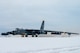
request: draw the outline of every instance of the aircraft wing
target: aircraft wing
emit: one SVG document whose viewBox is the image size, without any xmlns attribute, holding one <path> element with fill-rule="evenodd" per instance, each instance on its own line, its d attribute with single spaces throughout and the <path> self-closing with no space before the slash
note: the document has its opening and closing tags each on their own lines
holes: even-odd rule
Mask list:
<svg viewBox="0 0 80 53">
<path fill-rule="evenodd" d="M 44 33 L 51 32 L 51 34 L 62 34 L 62 33 L 70 35 L 73 34 L 78 35 L 80 33 L 75 33 L 69 32 L 57 31 L 53 30 L 55 31 L 51 30 L 44 30 Z M 26 29 L 26 31 L 35 31 L 35 33 L 37 33 L 41 31 L 37 29 Z"/>
<path fill-rule="evenodd" d="M 43 30 L 46 32 L 51 32 L 53 34 L 62 34 L 62 33 L 70 35 L 72 34 L 79 35 L 79 33 L 67 32 L 59 31 L 55 31 L 47 30 Z"/>
</svg>

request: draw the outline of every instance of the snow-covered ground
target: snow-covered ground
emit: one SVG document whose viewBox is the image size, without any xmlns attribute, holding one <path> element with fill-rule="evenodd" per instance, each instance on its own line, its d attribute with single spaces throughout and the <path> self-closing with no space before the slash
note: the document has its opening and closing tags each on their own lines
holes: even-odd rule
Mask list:
<svg viewBox="0 0 80 53">
<path fill-rule="evenodd" d="M 0 37 L 0 53 L 80 53 L 80 36 L 74 36 L 72 37 Z"/>
</svg>

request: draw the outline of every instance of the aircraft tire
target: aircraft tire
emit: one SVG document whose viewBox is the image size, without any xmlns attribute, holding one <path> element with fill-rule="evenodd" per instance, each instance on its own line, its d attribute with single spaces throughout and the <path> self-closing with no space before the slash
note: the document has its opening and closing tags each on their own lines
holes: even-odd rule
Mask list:
<svg viewBox="0 0 80 53">
<path fill-rule="evenodd" d="M 25 37 L 28 37 L 28 35 L 25 35 Z"/>
<path fill-rule="evenodd" d="M 31 36 L 34 37 L 34 35 Z"/>
<path fill-rule="evenodd" d="M 38 34 L 36 34 L 35 37 L 38 37 Z"/>
</svg>

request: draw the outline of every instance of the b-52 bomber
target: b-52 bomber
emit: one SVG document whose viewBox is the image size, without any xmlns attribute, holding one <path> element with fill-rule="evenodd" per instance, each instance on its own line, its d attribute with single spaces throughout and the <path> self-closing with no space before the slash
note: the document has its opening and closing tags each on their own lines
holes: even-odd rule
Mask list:
<svg viewBox="0 0 80 53">
<path fill-rule="evenodd" d="M 77 35 L 78 33 L 67 32 L 59 31 L 54 31 L 48 30 L 44 30 L 44 25 L 45 21 L 43 19 L 40 29 L 21 29 L 17 28 L 13 31 L 4 33 L 1 33 L 1 35 L 10 35 L 8 34 L 17 35 L 22 35 L 22 37 L 25 37 L 23 36 L 28 37 L 28 35 L 32 35 L 32 37 L 37 37 L 41 34 L 47 34 L 49 31 L 52 35 L 53 34 L 61 35 L 62 33 L 70 35 L 73 34 Z"/>
</svg>

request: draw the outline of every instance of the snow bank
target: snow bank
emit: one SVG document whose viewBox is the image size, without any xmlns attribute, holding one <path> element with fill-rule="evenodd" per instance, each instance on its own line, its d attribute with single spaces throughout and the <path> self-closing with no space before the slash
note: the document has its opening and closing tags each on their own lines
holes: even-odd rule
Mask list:
<svg viewBox="0 0 80 53">
<path fill-rule="evenodd" d="M 61 52 L 70 53 L 68 52 L 72 53 L 70 52 L 75 53 L 79 53 L 80 51 L 80 37 L 35 37 L 37 38 L 29 37 L 25 38 L 27 37 L 0 37 L 0 53 L 39 53 L 37 52 L 46 53 L 50 53 L 48 52 L 56 53 L 54 52 L 58 53 Z"/>
</svg>

